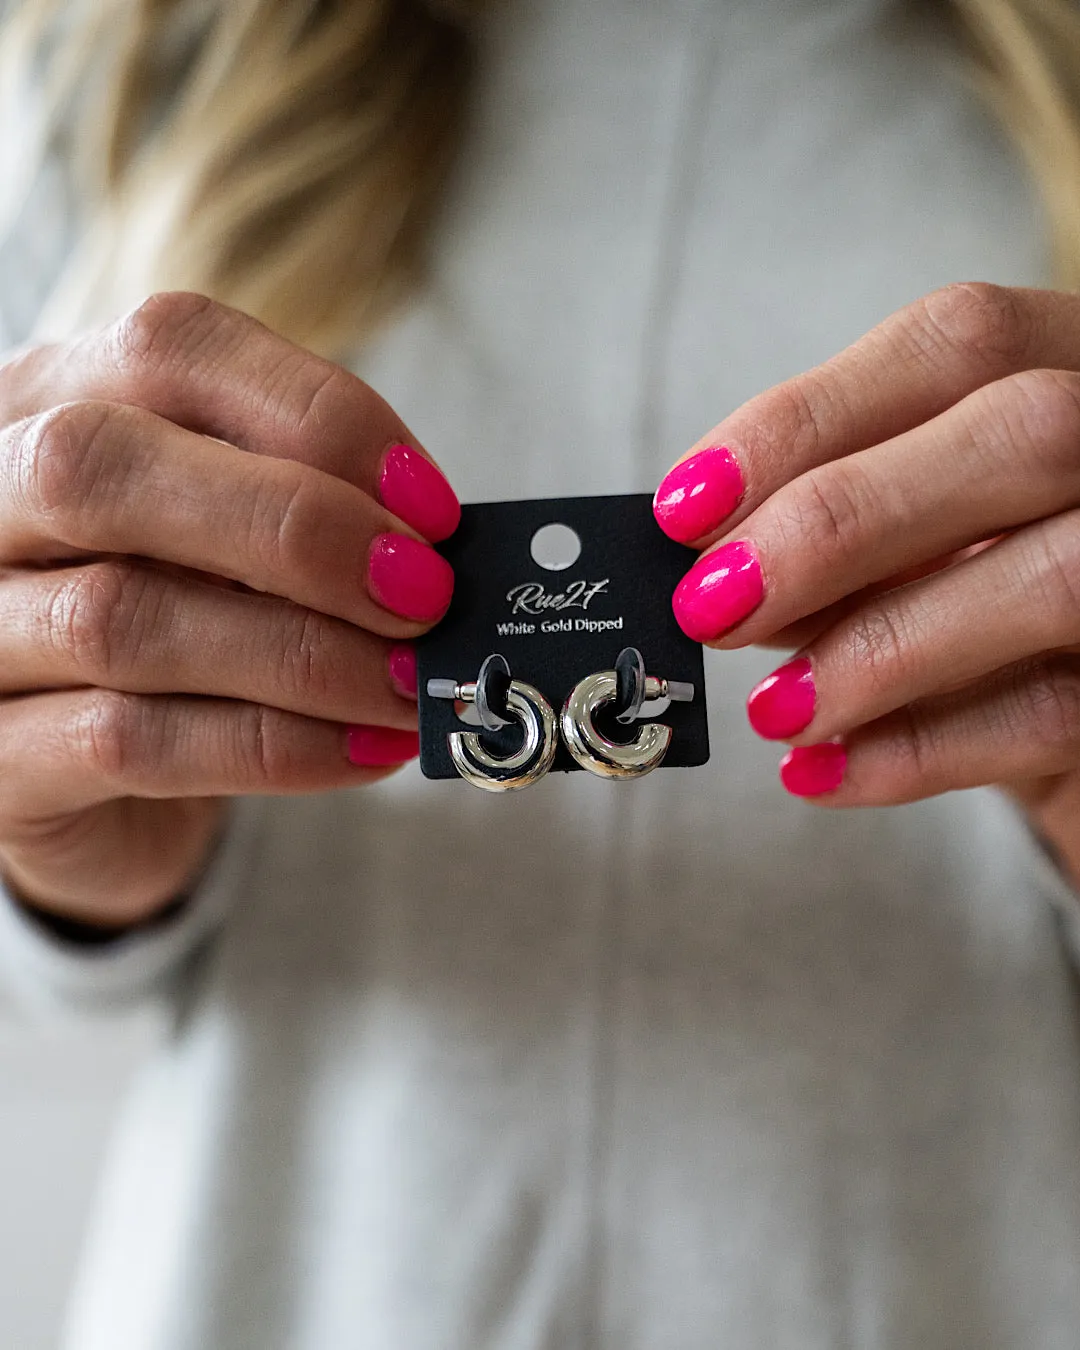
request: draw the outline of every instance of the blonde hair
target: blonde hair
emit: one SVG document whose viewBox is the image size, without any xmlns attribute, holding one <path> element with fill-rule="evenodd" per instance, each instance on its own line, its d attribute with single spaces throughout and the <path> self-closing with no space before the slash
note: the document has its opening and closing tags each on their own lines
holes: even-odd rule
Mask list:
<svg viewBox="0 0 1080 1350">
<path fill-rule="evenodd" d="M 18 0 L 0 41 L 0 81 L 12 101 L 0 125 L 26 127 L 20 163 L 7 169 L 27 187 L 53 139 L 61 137 L 85 212 L 81 242 L 42 317 L 41 327 L 50 334 L 87 320 L 117 314 L 153 289 L 192 289 L 229 302 L 315 350 L 338 353 L 371 328 L 419 277 L 426 232 L 461 133 L 471 62 L 468 3 L 404 0 Z"/>
<path fill-rule="evenodd" d="M 41 319 L 48 333 L 117 313 L 155 288 L 194 289 L 234 304 L 315 350 L 338 355 L 370 330 L 419 279 L 438 196 L 461 138 L 472 65 L 472 30 L 484 0 L 87 0 L 19 0 L 0 33 L 0 86 L 10 101 L 0 125 L 17 126 L 37 89 L 38 106 L 27 133 L 4 137 L 19 161 L 7 165 L 8 182 L 27 186 L 54 140 L 63 135 L 86 210 L 82 240 Z M 1080 18 L 1073 0 L 949 0 L 995 106 L 1027 156 L 1048 207 L 1060 285 L 1080 286 Z"/>
<path fill-rule="evenodd" d="M 975 57 L 982 85 L 997 113 L 1022 150 L 1039 187 L 1049 220 L 1055 281 L 1064 289 L 1080 289 L 1080 10 L 1074 0 L 950 0 Z"/>
</svg>

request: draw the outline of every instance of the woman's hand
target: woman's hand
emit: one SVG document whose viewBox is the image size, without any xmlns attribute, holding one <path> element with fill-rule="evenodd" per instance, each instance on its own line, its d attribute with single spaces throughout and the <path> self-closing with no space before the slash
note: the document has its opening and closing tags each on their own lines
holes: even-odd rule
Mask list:
<svg viewBox="0 0 1080 1350">
<path fill-rule="evenodd" d="M 317 791 L 368 782 L 416 753 L 415 670 L 407 644 L 446 611 L 454 584 L 450 568 L 427 543 L 451 534 L 459 517 L 456 496 L 389 407 L 357 378 L 275 336 L 256 322 L 194 295 L 154 296 L 115 327 L 63 346 L 29 350 L 0 370 L 0 869 L 24 899 L 54 913 L 107 925 L 127 924 L 153 913 L 196 875 L 220 823 L 222 796 Z"/>
<path fill-rule="evenodd" d="M 656 516 L 669 535 L 706 549 L 675 592 L 675 614 L 690 636 L 725 650 L 752 644 L 796 645 L 799 654 L 758 686 L 749 697 L 749 720 L 761 735 L 793 744 L 780 769 L 788 790 L 834 806 L 887 805 L 993 782 L 1009 787 L 1080 878 L 1080 297 L 978 284 L 946 287 L 894 315 L 834 359 L 751 400 L 718 426 L 666 477 L 657 494 Z"/>
</svg>

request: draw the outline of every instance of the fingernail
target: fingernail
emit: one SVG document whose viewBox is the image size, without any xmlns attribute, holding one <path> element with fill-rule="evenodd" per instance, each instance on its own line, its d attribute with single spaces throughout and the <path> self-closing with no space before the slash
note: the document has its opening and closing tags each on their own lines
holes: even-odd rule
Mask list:
<svg viewBox="0 0 1080 1350">
<path fill-rule="evenodd" d="M 780 771 L 781 782 L 788 792 L 801 797 L 816 797 L 833 791 L 839 787 L 843 779 L 847 760 L 847 753 L 841 744 L 827 742 L 812 746 L 794 748 L 781 760 Z"/>
<path fill-rule="evenodd" d="M 815 688 L 810 662 L 805 658 L 797 658 L 779 668 L 759 683 L 752 691 L 748 699 L 747 712 L 753 730 L 766 739 L 786 739 L 803 731 L 813 719 L 815 708 Z"/>
<path fill-rule="evenodd" d="M 419 737 L 417 732 L 374 726 L 357 725 L 347 728 L 347 757 L 352 764 L 363 767 L 387 766 L 401 764 L 416 757 L 419 752 Z"/>
<path fill-rule="evenodd" d="M 379 499 L 386 508 L 432 542 L 444 540 L 454 533 L 460 521 L 461 509 L 457 496 L 440 470 L 424 455 L 409 445 L 399 443 L 390 447 L 384 459 L 378 485 Z"/>
<path fill-rule="evenodd" d="M 761 602 L 764 592 L 761 570 L 755 551 L 748 543 L 738 541 L 723 546 L 700 558 L 677 586 L 673 598 L 673 609 L 679 625 L 688 636 L 699 642 L 716 639 L 748 616 Z"/>
<path fill-rule="evenodd" d="M 737 460 L 727 447 L 717 446 L 700 451 L 674 467 L 662 481 L 654 497 L 654 514 L 661 529 L 678 542 L 689 543 L 712 531 L 728 517 L 738 504 L 744 492 L 744 480 Z"/>
<path fill-rule="evenodd" d="M 441 617 L 449 605 L 453 593 L 454 577 L 452 568 L 434 549 L 421 542 L 397 533 L 382 533 L 373 540 L 369 560 L 369 589 L 373 598 L 387 609 L 403 617 L 424 622 L 431 622 Z"/>
<path fill-rule="evenodd" d="M 388 663 L 389 676 L 392 686 L 400 696 L 412 699 L 418 698 L 417 661 L 415 649 L 411 644 L 404 643 L 393 646 L 389 652 Z"/>
</svg>

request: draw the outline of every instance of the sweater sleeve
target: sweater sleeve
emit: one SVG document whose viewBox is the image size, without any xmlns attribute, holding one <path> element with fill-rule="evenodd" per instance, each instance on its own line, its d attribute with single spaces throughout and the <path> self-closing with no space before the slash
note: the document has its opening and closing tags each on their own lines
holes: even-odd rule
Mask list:
<svg viewBox="0 0 1080 1350">
<path fill-rule="evenodd" d="M 17 1007 L 39 1013 L 92 1012 L 121 1008 L 168 991 L 172 979 L 190 955 L 212 940 L 226 919 L 247 874 L 261 824 L 264 804 L 259 798 L 232 803 L 224 833 L 197 886 L 169 918 L 104 943 L 88 945 L 70 941 L 37 920 L 0 887 L 0 994 Z"/>
</svg>

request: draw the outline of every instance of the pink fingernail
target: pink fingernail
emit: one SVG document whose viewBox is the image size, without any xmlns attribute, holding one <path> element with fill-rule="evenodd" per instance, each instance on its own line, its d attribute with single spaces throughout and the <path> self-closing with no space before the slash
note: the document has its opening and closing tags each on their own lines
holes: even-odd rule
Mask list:
<svg viewBox="0 0 1080 1350">
<path fill-rule="evenodd" d="M 786 739 L 803 731 L 813 719 L 815 708 L 815 688 L 810 662 L 805 658 L 797 658 L 779 668 L 759 683 L 750 694 L 747 705 L 748 718 L 754 731 L 766 739 Z"/>
<path fill-rule="evenodd" d="M 411 644 L 403 643 L 391 648 L 388 658 L 388 667 L 391 684 L 400 696 L 416 700 L 418 696 L 417 661 L 415 649 Z"/>
<path fill-rule="evenodd" d="M 372 596 L 380 605 L 403 617 L 423 622 L 431 622 L 441 617 L 449 606 L 454 586 L 454 574 L 449 564 L 432 547 L 406 536 L 389 532 L 378 535 L 373 541 L 369 558 L 369 589 Z"/>
<path fill-rule="evenodd" d="M 662 481 L 654 497 L 654 514 L 661 529 L 678 542 L 689 543 L 709 533 L 723 522 L 737 506 L 745 490 L 741 469 L 733 454 L 726 446 L 716 446 L 700 451 L 673 468 Z"/>
<path fill-rule="evenodd" d="M 387 766 L 401 764 L 416 757 L 419 752 L 419 737 L 417 732 L 367 725 L 350 726 L 347 733 L 347 757 L 352 764 L 363 767 Z"/>
<path fill-rule="evenodd" d="M 747 542 L 735 541 L 701 557 L 677 586 L 673 598 L 673 609 L 679 625 L 688 636 L 699 642 L 716 639 L 747 617 L 762 601 L 764 593 L 761 569 L 754 549 Z"/>
<path fill-rule="evenodd" d="M 788 792 L 801 797 L 816 797 L 837 790 L 843 779 L 848 757 L 843 745 L 827 742 L 812 746 L 794 748 L 781 760 L 780 771 L 781 782 Z"/>
<path fill-rule="evenodd" d="M 460 521 L 461 509 L 457 496 L 440 470 L 423 454 L 407 444 L 395 444 L 386 452 L 378 484 L 379 499 L 385 507 L 432 542 L 444 540 L 454 533 Z"/>
</svg>

